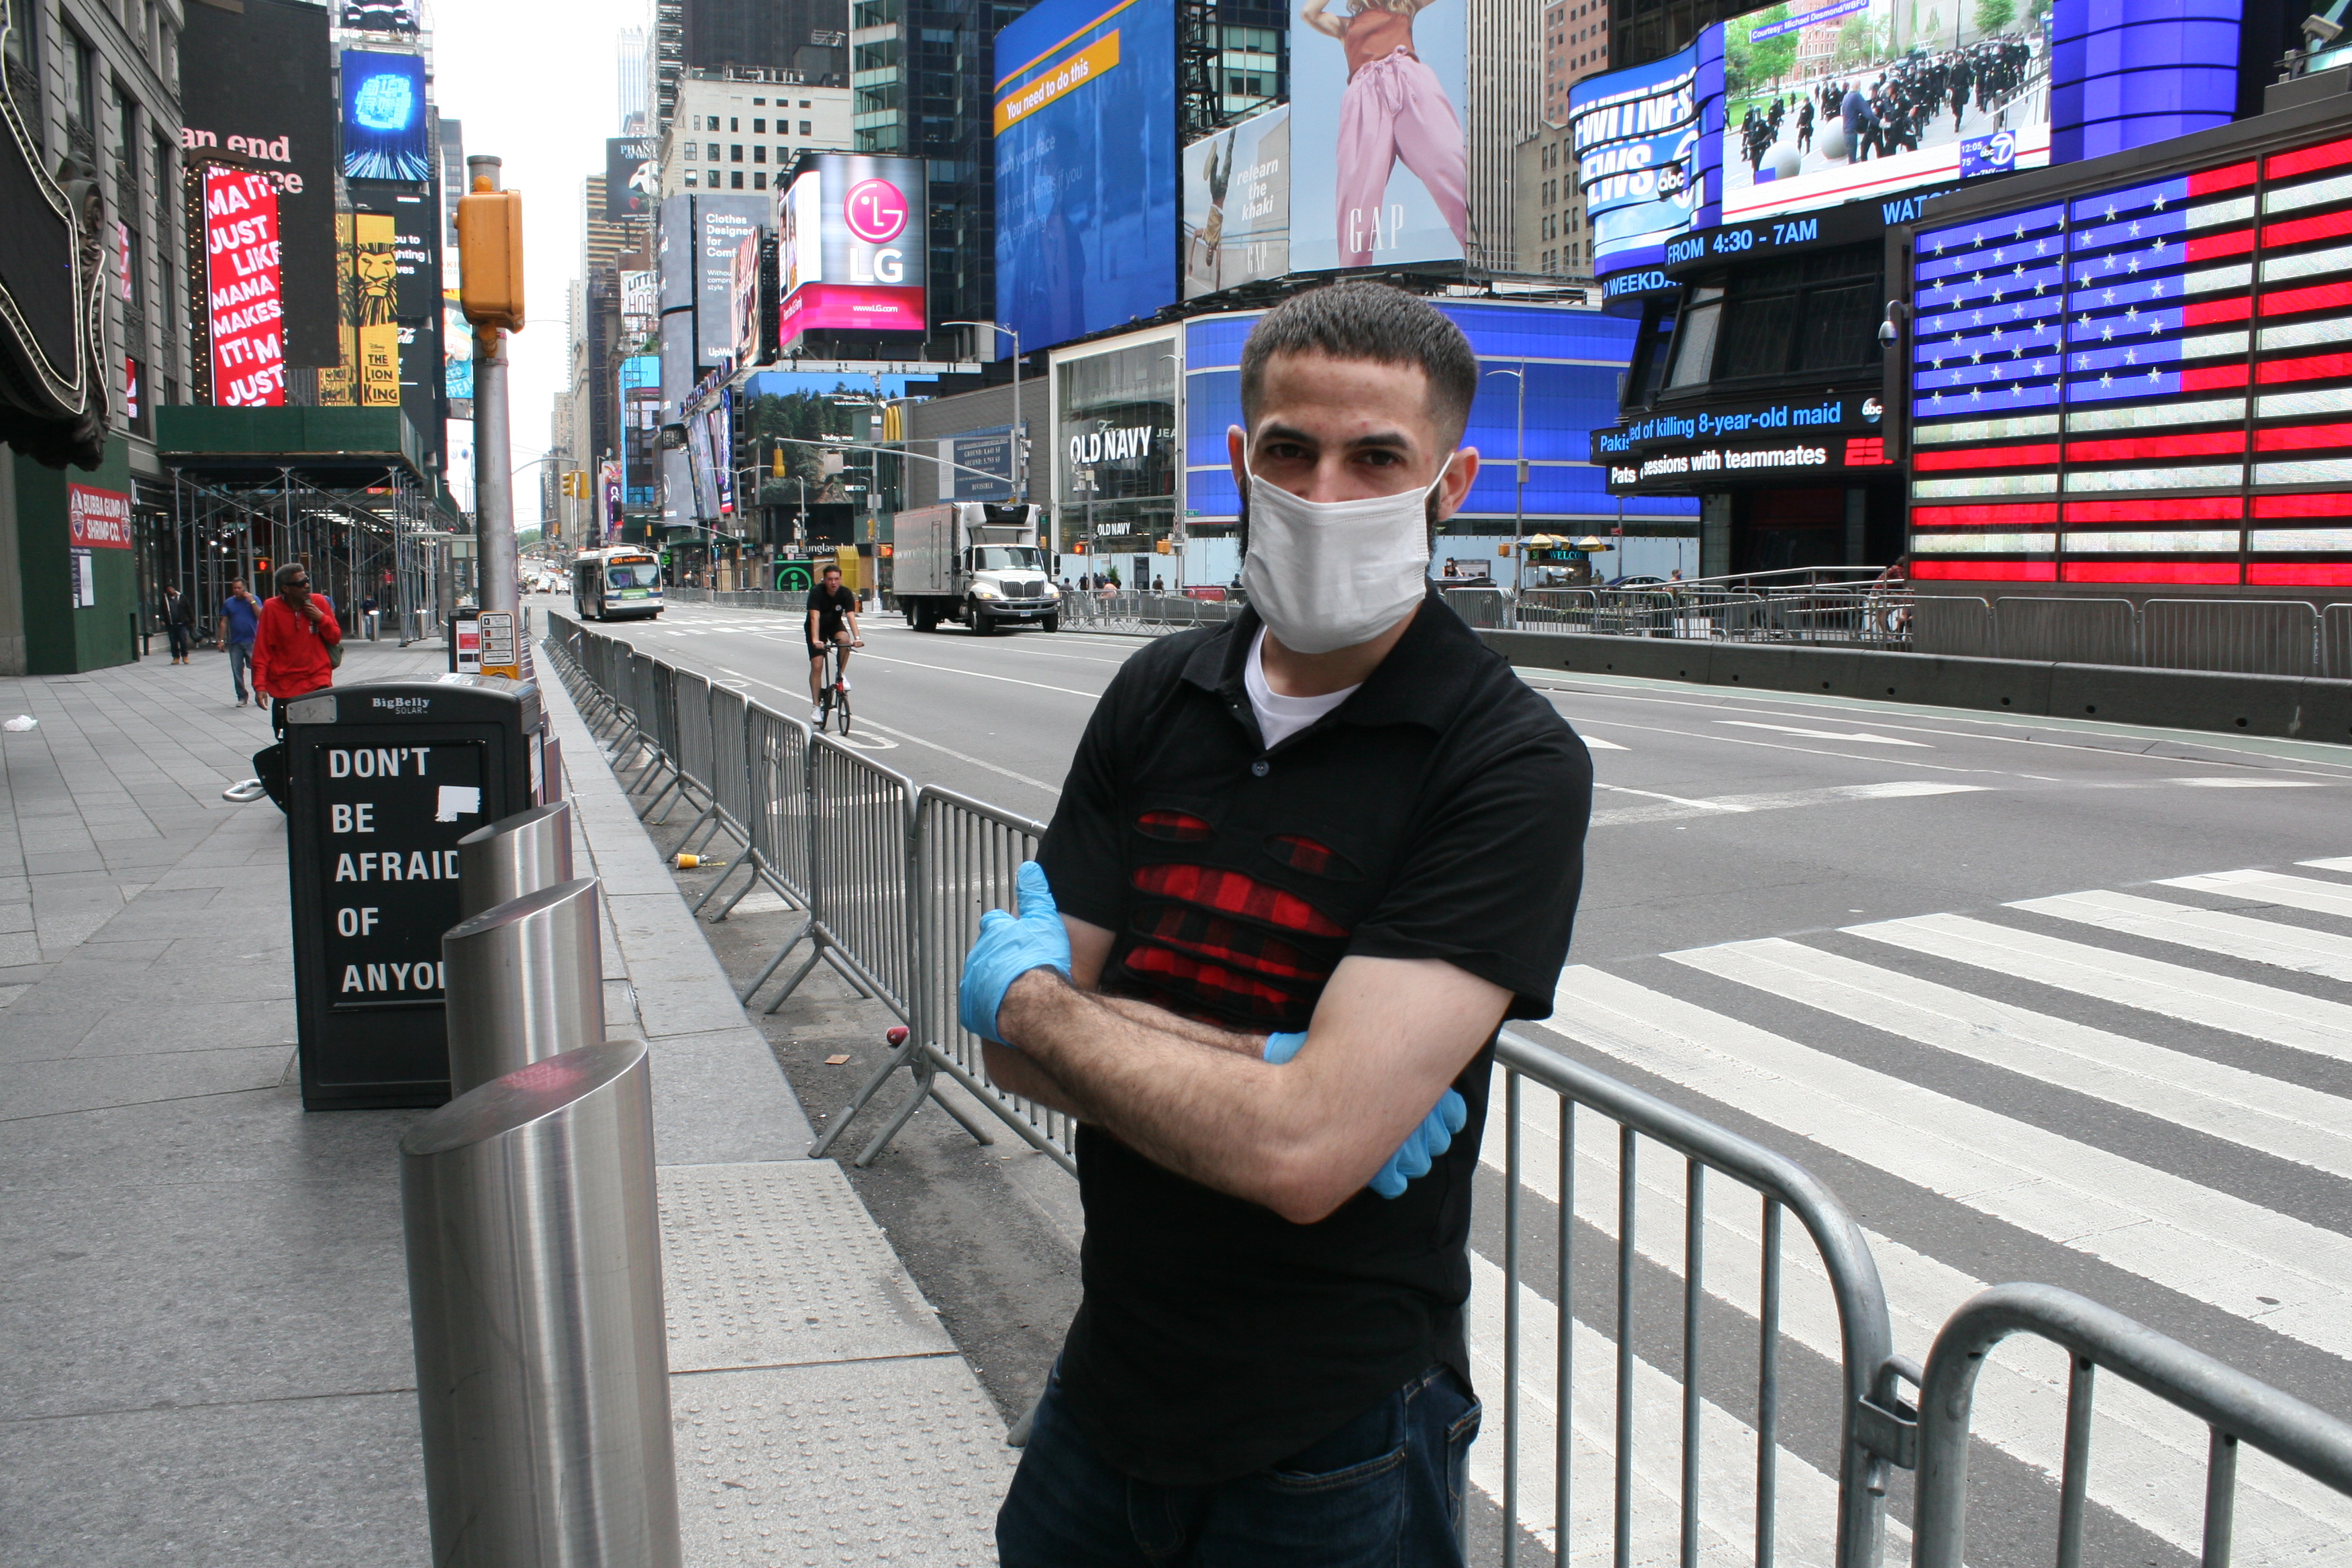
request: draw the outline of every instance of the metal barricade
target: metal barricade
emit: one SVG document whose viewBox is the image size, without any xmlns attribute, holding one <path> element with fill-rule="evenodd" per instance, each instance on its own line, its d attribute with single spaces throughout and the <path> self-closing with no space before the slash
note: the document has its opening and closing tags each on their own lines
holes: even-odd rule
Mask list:
<svg viewBox="0 0 2352 1568">
<path fill-rule="evenodd" d="M 1591 589 L 1532 589 L 1522 592 L 1515 610 L 1517 629 L 1588 633 L 1593 631 L 1598 598 Z"/>
<path fill-rule="evenodd" d="M 2320 674 L 2326 678 L 2352 679 L 2352 604 L 2335 604 L 2326 607 L 2322 619 Z"/>
<path fill-rule="evenodd" d="M 1468 626 L 1483 629 L 1509 629 L 1514 626 L 1513 608 L 1509 595 L 1500 587 L 1441 587 L 1441 594 L 1445 602 Z"/>
<path fill-rule="evenodd" d="M 910 1020 L 915 969 L 908 893 L 914 786 L 904 775 L 875 764 L 826 736 L 813 736 L 807 742 L 805 780 L 808 921 L 743 995 L 747 1005 L 802 940 L 810 942 L 809 952 L 764 1011 L 775 1013 L 818 963 L 828 963 L 856 988 L 880 1002 L 903 1021 Z"/>
<path fill-rule="evenodd" d="M 2314 675 L 2320 666 L 2320 617 L 2315 605 L 2305 602 L 2200 599 L 2148 599 L 2141 607 L 2141 651 L 2144 661 L 2151 667 L 2300 677 Z"/>
<path fill-rule="evenodd" d="M 701 846 L 695 845 L 691 829 L 680 847 L 696 853 L 723 830 L 749 847 L 749 825 L 752 814 L 747 745 L 748 701 L 740 691 L 713 684 L 709 689 L 709 724 L 711 755 L 709 780 L 711 801 L 703 816 L 711 826 Z M 697 912 L 719 891 L 733 870 L 731 867 L 697 906 Z"/>
<path fill-rule="evenodd" d="M 674 789 L 680 799 L 692 805 L 698 793 L 705 802 L 705 811 L 687 831 L 689 839 L 707 818 L 711 797 L 712 746 L 709 703 L 710 683 L 701 675 L 663 667 L 667 671 L 669 738 L 675 744 L 671 751 L 672 778 L 645 809 L 648 813 Z"/>
<path fill-rule="evenodd" d="M 1990 602 L 1978 595 L 1914 594 L 1910 610 L 1911 648 L 1922 654 L 1973 658 L 1995 658 L 1997 646 Z"/>
<path fill-rule="evenodd" d="M 1700 1561 L 1702 1531 L 1753 1540 L 1755 1563 L 1827 1562 L 1838 1568 L 1877 1568 L 1883 1543 L 1885 1466 L 1901 1461 L 1909 1413 L 1894 1396 L 1898 1374 L 1884 1289 L 1862 1229 L 1824 1185 L 1793 1161 L 1506 1030 L 1496 1043 L 1505 1196 L 1503 1267 L 1496 1272 L 1473 1258 L 1472 1357 L 1504 1390 L 1503 1439 L 1472 1449 L 1472 1475 L 1504 1504 L 1503 1563 L 1516 1562 L 1517 1526 L 1550 1543 L 1566 1520 L 1572 1536 L 1609 1529 L 1618 1562 Z M 1833 1339 L 1842 1370 L 1839 1474 L 1832 1479 L 1791 1458 L 1793 1485 L 1783 1487 L 1779 1358 L 1783 1336 L 1784 1215 L 1793 1215 L 1814 1247 L 1786 1248 L 1800 1275 L 1797 1310 L 1822 1321 L 1812 1340 Z M 1701 1395 L 1707 1348 L 1701 1329 L 1711 1297 L 1758 1322 L 1752 1413 Z M 1671 1402 L 1679 1382 L 1678 1509 L 1666 1520 L 1638 1508 L 1636 1410 Z M 1654 1367 L 1638 1358 L 1637 1280 L 1644 1264 L 1681 1274 L 1679 1366 Z M 1614 1235 L 1614 1335 L 1579 1327 L 1571 1307 L 1580 1221 Z M 1750 1215 L 1707 1205 L 1709 1172 L 1759 1194 Z M 1526 1235 L 1524 1193 L 1531 1186 L 1556 1209 L 1539 1235 Z M 1680 1158 L 1680 1178 L 1643 1174 L 1644 1141 Z M 1616 1138 L 1579 1142 L 1580 1107 L 1616 1124 Z M 1522 1280 L 1531 1250 L 1552 1261 L 1548 1294 Z M 1614 1365 L 1591 1392 L 1578 1384 L 1580 1358 Z M 1528 1083 L 1557 1097 L 1557 1115 L 1548 1119 L 1526 1104 Z M 1521 1477 L 1528 1459 L 1546 1479 L 1548 1497 L 1529 1497 Z M 1640 1433 L 1643 1452 L 1677 1445 L 1668 1430 Z M 1596 1483 L 1611 1500 L 1605 1515 L 1577 1502 Z M 1487 1150 L 1496 1142 L 1497 1108 L 1489 1104 Z M 1643 1237 L 1678 1230 L 1680 1248 Z M 1614 1430 L 1612 1445 L 1589 1441 L 1583 1433 Z M 1540 1169 L 1528 1160 L 1530 1142 L 1544 1146 Z M 1742 1473 L 1741 1449 L 1753 1455 L 1752 1482 Z M 1485 1336 L 1499 1325 L 1500 1356 Z"/>
<path fill-rule="evenodd" d="M 963 956 L 977 937 L 981 918 L 988 910 L 1014 908 L 1016 877 L 1021 863 L 1034 858 L 1045 826 L 950 790 L 925 784 L 917 794 L 912 908 L 919 975 L 909 1031 L 895 1053 L 878 1067 L 832 1123 L 812 1155 L 822 1154 L 875 1094 L 903 1067 L 913 1078 L 908 1092 L 856 1158 L 856 1165 L 867 1165 L 884 1150 L 927 1098 L 932 1098 L 982 1144 L 993 1142 L 939 1089 L 935 1077 L 943 1070 L 1030 1145 L 1076 1174 L 1076 1121 L 1066 1115 L 996 1086 L 987 1076 L 982 1042 L 960 1026 L 958 991 Z"/>
<path fill-rule="evenodd" d="M 1998 603 L 1995 615 L 1996 657 L 2028 660 L 2132 666 L 2140 662 L 2137 615 L 2129 600 L 2003 595 Z"/>
<path fill-rule="evenodd" d="M 2104 1368 L 2208 1426 L 2201 1561 L 2210 1568 L 2225 1568 L 2232 1554 L 2239 1447 L 2248 1445 L 2340 1494 L 2352 1497 L 2352 1426 L 2072 1291 L 2044 1285 L 2010 1284 L 1985 1289 L 1962 1306 L 1940 1330 L 1926 1363 L 1920 1397 L 1913 1568 L 1961 1568 L 1966 1541 L 1970 1416 L 1976 1380 L 1992 1349 L 2012 1333 L 2028 1332 L 2063 1347 L 2071 1356 L 2063 1463 L 2056 1509 L 2054 1563 L 2072 1568 L 2083 1562 L 2095 1375 Z M 2319 1548 L 2300 1542 L 2294 1550 L 2297 1561 Z M 2162 1485 L 2149 1475 L 2139 1484 Z"/>
</svg>

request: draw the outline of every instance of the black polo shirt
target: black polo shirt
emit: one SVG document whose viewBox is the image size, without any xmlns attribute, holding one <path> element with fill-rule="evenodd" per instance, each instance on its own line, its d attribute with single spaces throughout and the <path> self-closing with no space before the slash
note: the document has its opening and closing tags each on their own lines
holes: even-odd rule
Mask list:
<svg viewBox="0 0 2352 1568">
<path fill-rule="evenodd" d="M 1544 1018 L 1569 946 L 1592 789 L 1589 754 L 1563 718 L 1485 647 L 1433 591 L 1393 650 L 1345 703 L 1271 751 L 1264 748 L 1243 680 L 1257 616 L 1163 638 L 1128 660 L 1094 712 L 1039 856 L 1064 911 L 1117 933 L 1102 989 L 1247 1032 L 1306 1028 L 1328 975 L 1344 955 L 1442 959 L 1512 992 L 1511 1017 Z M 1470 1289 L 1466 1247 L 1492 1043 L 1455 1079 L 1470 1120 L 1435 1167 L 1394 1201 L 1363 1191 L 1320 1223 L 1305 1226 L 1164 1170 L 1092 1125 L 1079 1131 L 1085 1296 L 1066 1343 L 1061 1369 L 1068 1409 L 1107 1460 L 1139 1479 L 1172 1485 L 1212 1483 L 1267 1466 L 1325 1436 L 1437 1362 L 1469 1378 L 1461 1314 Z"/>
</svg>

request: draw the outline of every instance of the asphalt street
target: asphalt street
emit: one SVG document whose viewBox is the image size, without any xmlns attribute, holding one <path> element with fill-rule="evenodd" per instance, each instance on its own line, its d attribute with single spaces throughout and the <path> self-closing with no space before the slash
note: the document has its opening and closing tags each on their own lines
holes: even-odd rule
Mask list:
<svg viewBox="0 0 2352 1568">
<path fill-rule="evenodd" d="M 2074 1288 L 2333 1411 L 2352 1413 L 2352 754 L 2347 748 L 1528 671 L 1592 749 L 1599 787 L 1575 943 L 1553 1017 L 1529 1036 L 1790 1155 L 1830 1183 L 1870 1234 L 1903 1354 L 1924 1358 L 1935 1326 L 1983 1283 L 2030 1279 Z M 881 764 L 1045 819 L 1093 703 L 1139 639 L 1069 633 L 919 634 L 876 615 L 853 665 L 857 742 Z M 2109 1379 L 2095 1421 L 2091 1562 L 2187 1563 L 2197 1552 L 2206 1440 L 2201 1427 Z M 2063 1431 L 2065 1357 L 2015 1341 L 1985 1373 L 1978 1396 L 1974 1562 L 2043 1555 Z M 1640 1166 L 1636 1386 L 1643 1411 L 1637 1531 L 1664 1546 L 1675 1523 L 1684 1174 L 1663 1152 Z M 1616 1140 L 1596 1126 L 1578 1144 L 1574 1196 L 1579 1276 L 1575 1555 L 1606 1549 L 1615 1310 Z M 1795 1408 L 1835 1378 L 1837 1324 L 1807 1243 L 1787 1238 L 1780 1537 L 1794 1560 L 1825 1560 L 1836 1434 Z M 1752 1200 L 1719 1187 L 1706 1212 L 1708 1471 L 1751 1466 L 1759 1221 Z M 658 621 L 599 627 L 792 716 L 808 714 L 797 616 L 675 605 Z M 2242 1462 L 2238 1563 L 2314 1562 L 2352 1533 L 2352 1508 L 2251 1451 Z M 1498 1495 L 1503 1117 L 1491 1118 L 1474 1261 L 1473 1336 L 1491 1417 L 1473 1479 Z M 1551 1473 L 1551 1253 L 1530 1243 L 1527 1475 Z M 1525 1236 L 1559 1236 L 1556 1101 L 1528 1090 Z M 1709 1561 L 1744 1555 L 1752 1526 L 1734 1501 L 1702 1516 Z M 1547 1547 L 1554 1524 L 1548 1485 L 1520 1499 L 1518 1525 Z M 1906 1553 L 1907 1483 L 1897 1481 L 1889 1560 Z"/>
</svg>

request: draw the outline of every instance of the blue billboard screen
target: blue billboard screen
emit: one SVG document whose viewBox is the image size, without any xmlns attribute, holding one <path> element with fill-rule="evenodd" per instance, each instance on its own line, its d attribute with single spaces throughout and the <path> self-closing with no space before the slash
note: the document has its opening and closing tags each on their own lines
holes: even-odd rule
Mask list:
<svg viewBox="0 0 2352 1568">
<path fill-rule="evenodd" d="M 1177 162 L 1173 0 L 1046 0 L 997 35 L 995 105 L 997 320 L 1020 332 L 1024 351 L 1046 346 L 1154 313 L 1177 300 Z"/>
<path fill-rule="evenodd" d="M 351 49 L 341 56 L 342 170 L 348 179 L 422 184 L 432 177 L 436 153 L 427 106 L 424 60 L 418 55 Z"/>
<path fill-rule="evenodd" d="M 1570 120 L 1578 168 L 1577 179 L 1592 222 L 1594 260 L 1605 271 L 1657 262 L 1666 240 L 1686 231 L 1704 190 L 1696 162 L 1700 145 L 1699 60 L 1696 46 L 1649 64 L 1588 79 L 1571 89 Z"/>
</svg>

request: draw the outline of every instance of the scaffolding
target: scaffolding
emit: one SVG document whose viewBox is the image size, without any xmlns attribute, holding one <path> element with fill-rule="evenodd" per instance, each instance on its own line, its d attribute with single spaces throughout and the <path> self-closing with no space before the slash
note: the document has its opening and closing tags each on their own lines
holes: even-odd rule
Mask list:
<svg viewBox="0 0 2352 1568">
<path fill-rule="evenodd" d="M 320 432 L 319 409 L 172 409 L 158 414 L 204 416 L 202 419 L 166 420 L 158 452 L 171 477 L 170 509 L 152 521 L 145 544 L 154 593 L 169 583 L 194 600 L 203 626 L 217 614 L 232 579 L 243 578 L 262 597 L 271 591 L 262 575 L 290 562 L 302 562 L 352 632 L 369 605 L 403 645 L 438 636 L 456 602 L 450 548 L 457 519 L 439 497 L 437 480 L 416 462 L 415 435 L 396 410 L 334 411 L 338 423 Z M 350 444 L 322 450 L 321 434 Z"/>
</svg>

